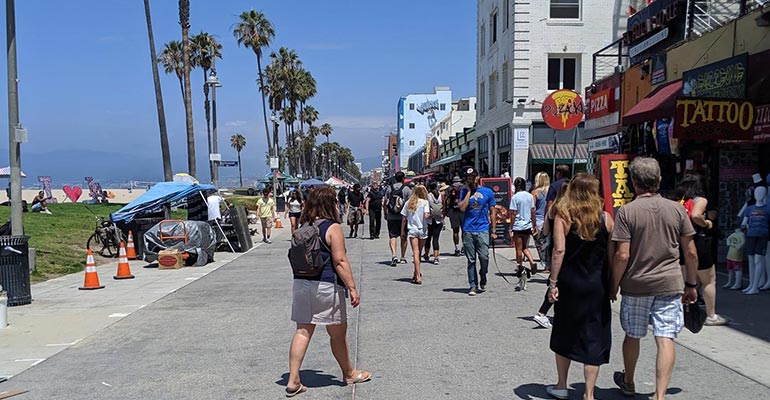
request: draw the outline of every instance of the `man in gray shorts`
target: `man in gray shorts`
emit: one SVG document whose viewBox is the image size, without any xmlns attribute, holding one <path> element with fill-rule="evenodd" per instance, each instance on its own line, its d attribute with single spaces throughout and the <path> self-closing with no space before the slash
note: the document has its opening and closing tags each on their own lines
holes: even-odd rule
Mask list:
<svg viewBox="0 0 770 400">
<path fill-rule="evenodd" d="M 461 256 L 460 237 L 460 229 L 462 228 L 465 213 L 459 209 L 460 200 L 459 195 L 461 191 L 465 186 L 459 176 L 455 176 L 453 179 L 452 184 L 447 191 L 447 202 L 445 206 L 446 213 L 450 220 L 450 225 L 453 231 L 454 253 L 455 256 Z"/>
<path fill-rule="evenodd" d="M 617 211 L 612 238 L 616 245 L 612 275 L 613 279 L 610 295 L 614 301 L 620 288 L 622 296 L 620 316 L 622 328 L 626 334 L 623 344 L 624 372 L 615 372 L 614 381 L 626 396 L 635 396 L 634 376 L 640 350 L 640 339 L 647 334 L 648 325 L 652 325 L 658 351 L 656 370 L 656 389 L 653 399 L 660 400 L 664 399 L 673 369 L 675 358 L 674 341 L 684 324 L 682 303 L 694 303 L 697 299 L 697 251 L 692 239 L 695 233 L 684 207 L 680 204 L 662 197 L 657 193 L 661 179 L 659 164 L 654 158 L 638 157 L 629 165 L 629 172 L 637 198 Z M 685 249 L 686 277 L 684 281 L 679 263 L 679 247 Z"/>
</svg>

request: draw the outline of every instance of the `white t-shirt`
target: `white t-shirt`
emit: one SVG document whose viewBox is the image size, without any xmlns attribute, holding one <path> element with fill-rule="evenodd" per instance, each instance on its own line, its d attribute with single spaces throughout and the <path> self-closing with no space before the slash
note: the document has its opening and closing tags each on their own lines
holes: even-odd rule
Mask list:
<svg viewBox="0 0 770 400">
<path fill-rule="evenodd" d="M 224 200 L 221 196 L 217 195 L 210 195 L 206 200 L 208 208 L 208 220 L 210 221 L 221 218 L 220 205 Z"/>
<path fill-rule="evenodd" d="M 428 221 L 424 218 L 425 214 L 430 212 L 429 204 L 427 200 L 419 199 L 418 202 L 417 207 L 415 211 L 408 211 L 406 203 L 402 209 L 401 214 L 407 218 L 407 230 L 421 230 L 428 226 Z"/>
</svg>

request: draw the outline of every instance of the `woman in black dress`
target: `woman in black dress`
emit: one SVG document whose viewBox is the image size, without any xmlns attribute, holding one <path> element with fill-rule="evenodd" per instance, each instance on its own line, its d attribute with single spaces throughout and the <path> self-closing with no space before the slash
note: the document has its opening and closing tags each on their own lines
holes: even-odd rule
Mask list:
<svg viewBox="0 0 770 400">
<path fill-rule="evenodd" d="M 614 245 L 609 236 L 614 224 L 611 216 L 603 211 L 603 202 L 599 194 L 599 182 L 593 175 L 578 174 L 571 181 L 564 196 L 558 202 L 553 234 L 554 246 L 552 258 L 551 275 L 549 279 L 550 299 L 554 304 L 554 316 L 550 347 L 556 355 L 558 381 L 556 385 L 547 387 L 548 394 L 558 399 L 569 399 L 567 387 L 568 372 L 571 360 L 584 364 L 585 386 L 584 400 L 593 400 L 594 389 L 600 366 L 609 362 L 611 343 L 611 313 L 609 293 L 611 257 L 614 253 Z"/>
</svg>

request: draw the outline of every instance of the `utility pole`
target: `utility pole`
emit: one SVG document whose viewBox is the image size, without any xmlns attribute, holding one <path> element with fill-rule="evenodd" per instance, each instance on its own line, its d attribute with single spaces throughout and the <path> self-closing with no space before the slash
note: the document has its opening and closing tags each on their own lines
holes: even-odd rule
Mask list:
<svg viewBox="0 0 770 400">
<path fill-rule="evenodd" d="M 15 7 L 15 0 L 6 0 L 7 57 L 8 103 L 9 135 L 10 184 L 11 192 L 11 215 L 12 235 L 23 235 L 21 176 L 20 143 L 22 138 L 17 136 L 17 130 L 21 131 L 19 120 L 17 67 L 16 50 Z"/>
</svg>

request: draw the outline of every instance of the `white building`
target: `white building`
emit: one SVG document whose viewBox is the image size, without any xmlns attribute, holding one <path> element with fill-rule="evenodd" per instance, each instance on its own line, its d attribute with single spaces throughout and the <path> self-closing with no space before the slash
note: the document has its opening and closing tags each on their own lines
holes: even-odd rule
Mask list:
<svg viewBox="0 0 770 400">
<path fill-rule="evenodd" d="M 582 94 L 583 88 L 592 82 L 592 54 L 619 38 L 624 29 L 630 0 L 478 0 L 477 31 L 477 94 L 478 101 L 476 130 L 479 152 L 476 164 L 482 172 L 495 176 L 507 171 L 512 175 L 528 177 L 533 171 L 528 171 L 530 146 L 553 144 L 553 131 L 544 126 L 540 112 L 540 102 L 552 91 L 564 88 L 573 89 Z M 572 132 L 559 133 L 558 142 L 572 143 Z"/>
<path fill-rule="evenodd" d="M 430 134 L 430 138 L 437 138 L 441 141 L 448 139 L 452 135 L 461 132 L 466 128 L 470 128 L 474 126 L 476 122 L 476 97 L 470 97 L 457 100 L 452 102 L 451 112 L 442 119 L 437 122 L 431 129 Z"/>
<path fill-rule="evenodd" d="M 410 155 L 424 147 L 426 143 L 426 139 L 437 122 L 450 113 L 452 101 L 451 91 L 450 87 L 435 87 L 433 93 L 421 94 L 410 94 L 399 99 L 398 106 L 398 139 L 399 143 L 397 168 L 406 169 Z"/>
</svg>

